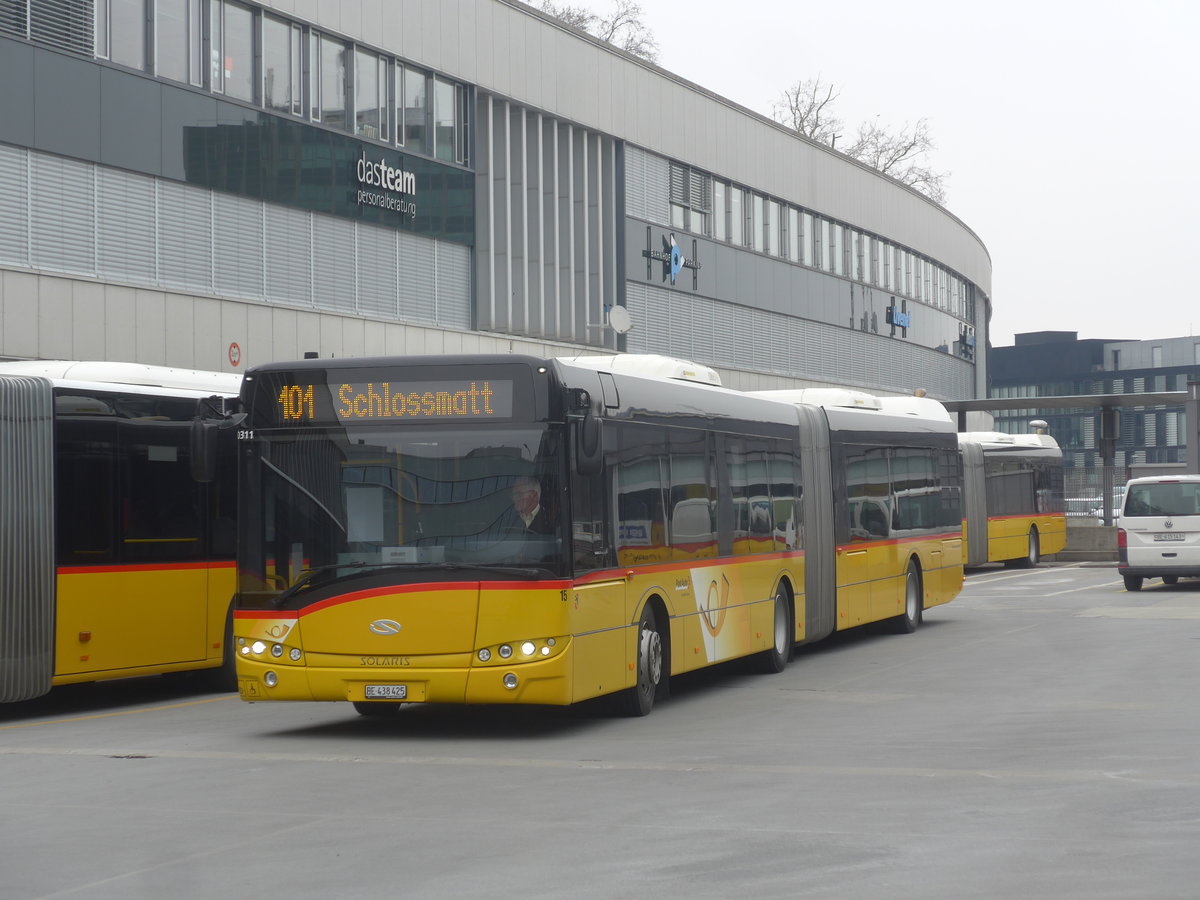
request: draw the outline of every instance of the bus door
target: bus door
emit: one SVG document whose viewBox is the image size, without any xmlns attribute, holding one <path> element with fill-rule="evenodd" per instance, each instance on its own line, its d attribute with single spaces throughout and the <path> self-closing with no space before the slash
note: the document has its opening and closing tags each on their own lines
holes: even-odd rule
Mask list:
<svg viewBox="0 0 1200 900">
<path fill-rule="evenodd" d="M 573 641 L 574 671 L 572 681 L 575 701 L 621 689 L 627 684 L 625 663 L 630 582 L 627 565 L 617 565 L 619 552 L 640 554 L 653 552 L 653 523 L 649 515 L 614 523 L 607 509 L 609 496 L 606 473 L 594 476 L 572 475 L 570 492 L 572 557 L 575 576 L 572 587 L 563 592 Z"/>
<path fill-rule="evenodd" d="M 202 660 L 208 656 L 209 567 L 205 564 L 201 487 L 192 480 L 188 456 L 189 430 L 187 423 L 126 406 L 135 400 L 109 397 L 97 401 L 111 406 L 109 412 L 60 418 L 58 443 L 59 611 L 56 670 L 59 675 L 159 666 Z"/>
</svg>

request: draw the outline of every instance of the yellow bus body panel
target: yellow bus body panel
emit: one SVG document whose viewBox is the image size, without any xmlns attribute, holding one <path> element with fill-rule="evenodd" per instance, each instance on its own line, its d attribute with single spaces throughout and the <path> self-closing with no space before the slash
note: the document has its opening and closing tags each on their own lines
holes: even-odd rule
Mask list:
<svg viewBox="0 0 1200 900">
<path fill-rule="evenodd" d="M 405 702 L 568 704 L 634 686 L 639 620 L 647 602 L 665 609 L 672 672 L 681 673 L 768 649 L 773 641 L 774 590 L 784 576 L 796 596 L 796 639 L 803 639 L 803 554 L 769 554 L 741 562 L 693 558 L 687 566 L 669 563 L 601 573 L 580 580 L 533 583 L 500 582 L 384 588 L 332 597 L 300 611 L 240 610 L 235 618 L 239 691 L 244 700 L 365 700 L 367 685 L 403 685 Z M 505 675 L 516 675 L 516 687 L 504 686 Z M 501 645 L 512 647 L 512 656 L 501 658 Z M 479 651 L 486 648 L 490 658 L 481 661 Z"/>
<path fill-rule="evenodd" d="M 1066 544 L 1066 515 L 1047 515 L 991 517 L 988 521 L 988 562 L 995 562 L 1025 558 L 1028 553 L 1028 537 L 1032 528 L 1037 527 L 1040 555 L 1052 555 L 1062 551 Z"/>
<path fill-rule="evenodd" d="M 947 603 L 961 591 L 963 580 L 962 571 L 965 547 L 960 531 L 927 537 L 855 542 L 837 548 L 837 626 L 839 630 L 895 617 L 904 613 L 906 584 L 909 561 L 915 558 L 920 571 L 924 609 Z"/>
<path fill-rule="evenodd" d="M 51 683 L 58 684 L 194 669 L 220 665 L 224 651 L 223 642 L 226 617 L 234 589 L 234 566 L 229 562 L 178 565 L 115 566 L 110 568 L 60 569 L 57 580 L 55 675 Z"/>
</svg>

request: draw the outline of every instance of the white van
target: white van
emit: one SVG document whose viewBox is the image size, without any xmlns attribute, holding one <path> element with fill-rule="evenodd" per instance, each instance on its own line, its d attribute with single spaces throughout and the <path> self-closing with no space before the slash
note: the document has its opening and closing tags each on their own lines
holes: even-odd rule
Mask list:
<svg viewBox="0 0 1200 900">
<path fill-rule="evenodd" d="M 1176 583 L 1180 577 L 1200 576 L 1200 475 L 1180 475 L 1172 477 L 1157 476 L 1133 479 L 1127 483 L 1118 528 L 1119 571 L 1129 592 L 1140 590 L 1145 578 L 1160 577 L 1168 585 Z"/>
</svg>

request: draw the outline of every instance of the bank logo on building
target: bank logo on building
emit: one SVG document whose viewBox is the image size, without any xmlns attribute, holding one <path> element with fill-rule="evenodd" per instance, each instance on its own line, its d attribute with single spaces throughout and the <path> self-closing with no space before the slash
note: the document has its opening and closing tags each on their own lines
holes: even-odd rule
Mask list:
<svg viewBox="0 0 1200 900">
<path fill-rule="evenodd" d="M 646 249 L 641 253 L 647 260 L 647 281 L 653 278 L 653 263 L 657 261 L 662 265 L 661 280 L 675 286 L 684 269 L 692 269 L 692 290 L 698 289 L 698 271 L 702 267 L 696 259 L 697 243 L 693 238 L 690 258 L 685 255 L 683 248 L 679 245 L 673 232 L 661 234 L 661 249 L 656 249 L 653 245 L 651 226 L 646 227 Z"/>
</svg>

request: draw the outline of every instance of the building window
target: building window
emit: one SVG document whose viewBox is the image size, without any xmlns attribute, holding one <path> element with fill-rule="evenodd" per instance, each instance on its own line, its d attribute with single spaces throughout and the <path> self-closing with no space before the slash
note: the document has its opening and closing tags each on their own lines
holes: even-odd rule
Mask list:
<svg viewBox="0 0 1200 900">
<path fill-rule="evenodd" d="M 355 53 L 354 91 L 355 101 L 355 134 L 378 141 L 388 133 L 386 107 L 386 60 L 372 52 L 356 48 Z"/>
<path fill-rule="evenodd" d="M 146 0 L 105 0 L 97 5 L 97 55 L 107 58 L 116 63 L 138 69 L 144 69 L 146 65 Z M 99 52 L 102 45 L 106 53 Z"/>
<path fill-rule="evenodd" d="M 455 137 L 455 127 L 456 117 L 454 84 L 435 77 L 434 82 L 434 155 L 438 160 L 453 161 L 455 157 L 456 142 Z"/>
<path fill-rule="evenodd" d="M 215 92 L 237 99 L 249 102 L 255 102 L 254 78 L 255 64 L 254 16 L 250 8 L 225 0 L 211 0 L 212 88 Z"/>
<path fill-rule="evenodd" d="M 769 200 L 767 206 L 767 252 L 774 256 L 779 256 L 781 252 L 781 239 L 780 204 L 774 200 Z"/>
<path fill-rule="evenodd" d="M 764 198 L 758 194 L 753 194 L 752 207 L 752 216 L 750 227 L 751 244 L 754 250 L 761 252 L 765 249 L 765 227 Z"/>
<path fill-rule="evenodd" d="M 713 238 L 723 241 L 728 239 L 728 232 L 726 220 L 726 195 L 728 188 L 724 182 L 714 181 L 713 186 L 713 210 L 712 214 L 713 228 Z"/>
<path fill-rule="evenodd" d="M 199 0 L 156 0 L 154 20 L 156 75 L 179 82 L 199 84 L 197 73 L 201 37 L 199 31 Z"/>
<path fill-rule="evenodd" d="M 403 67 L 403 107 L 401 111 L 402 134 L 399 142 L 413 152 L 420 153 L 428 152 L 429 142 L 429 131 L 428 74 L 418 69 Z"/>
<path fill-rule="evenodd" d="M 310 116 L 315 121 L 334 128 L 346 128 L 346 46 L 340 42 L 312 31 L 310 38 Z"/>
<path fill-rule="evenodd" d="M 301 28 L 265 15 L 262 20 L 263 38 L 263 83 L 262 92 L 264 108 L 276 112 L 290 114 L 300 114 L 302 110 L 301 87 L 302 62 L 301 58 L 302 38 Z"/>
<path fill-rule="evenodd" d="M 796 263 L 801 261 L 801 249 L 802 238 L 800 226 L 800 214 L 797 209 L 789 207 L 787 211 L 787 256 Z"/>
<path fill-rule="evenodd" d="M 729 221 L 730 225 L 729 241 L 736 246 L 744 246 L 744 214 L 743 210 L 744 200 L 744 191 L 740 188 L 735 186 L 730 189 L 729 197 L 730 203 Z"/>
<path fill-rule="evenodd" d="M 814 218 L 812 214 L 805 212 L 801 214 L 801 235 L 800 239 L 802 251 L 802 263 L 807 266 L 812 267 L 816 257 L 816 247 L 818 246 L 817 229 L 814 225 Z"/>
</svg>

